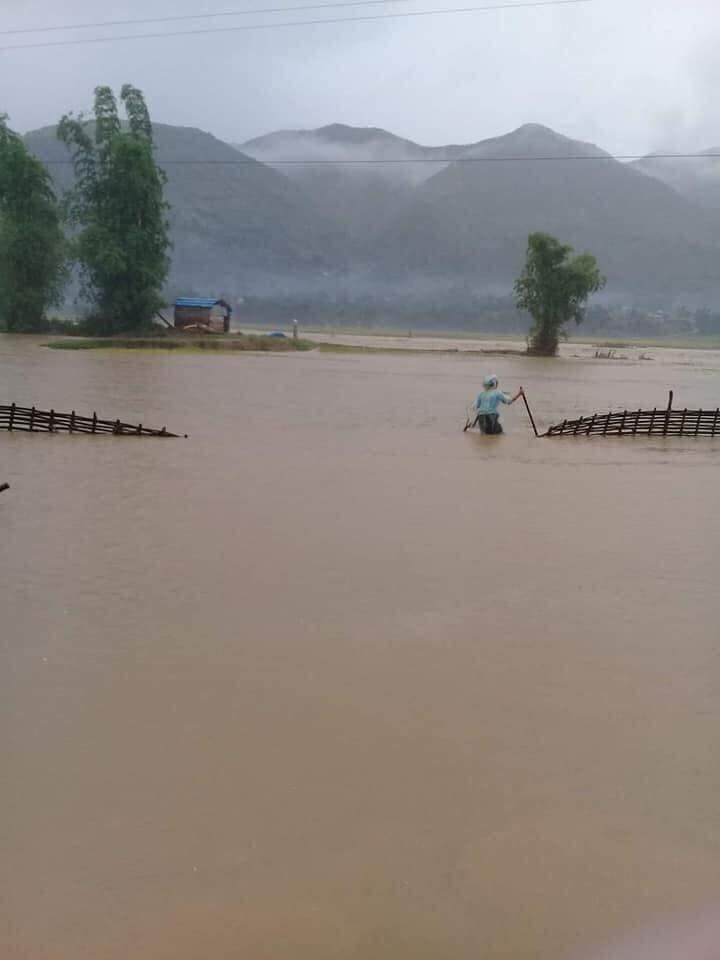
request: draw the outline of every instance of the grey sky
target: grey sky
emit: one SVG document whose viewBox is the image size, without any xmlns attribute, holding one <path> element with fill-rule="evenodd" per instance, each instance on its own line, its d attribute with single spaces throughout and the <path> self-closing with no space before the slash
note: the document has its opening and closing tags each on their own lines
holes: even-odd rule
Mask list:
<svg viewBox="0 0 720 960">
<path fill-rule="evenodd" d="M 379 126 L 423 143 L 466 142 L 497 135 L 528 121 L 541 122 L 577 139 L 590 140 L 615 153 L 639 153 L 658 148 L 687 149 L 720 146 L 720 0 L 595 0 L 588 4 L 237 33 L 0 52 L 0 111 L 10 113 L 11 125 L 22 131 L 55 122 L 63 112 L 89 107 L 94 85 L 131 82 L 145 91 L 154 120 L 200 127 L 226 140 L 240 141 L 281 127 L 312 127 L 334 122 Z M 102 20 L 291 5 L 307 0 L 127 0 L 121 6 L 102 0 L 3 0 L 2 29 Z M 490 0 L 413 0 L 385 7 L 297 14 L 303 18 L 478 5 Z M 273 17 L 257 16 L 118 30 L 123 33 L 271 21 Z M 0 38 L 0 45 L 60 39 L 64 34 L 40 34 Z M 86 30 L 67 37 L 103 35 L 114 31 Z"/>
</svg>

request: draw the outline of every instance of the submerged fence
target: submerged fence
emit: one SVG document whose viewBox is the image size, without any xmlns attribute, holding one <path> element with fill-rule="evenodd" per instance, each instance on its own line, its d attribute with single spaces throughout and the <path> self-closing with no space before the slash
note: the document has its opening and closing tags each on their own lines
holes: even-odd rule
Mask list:
<svg viewBox="0 0 720 960">
<path fill-rule="evenodd" d="M 91 417 L 79 416 L 74 410 L 70 414 L 60 413 L 52 409 L 48 411 L 38 409 L 34 407 L 23 407 L 14 403 L 10 405 L 0 405 L 0 430 L 35 432 L 123 435 L 169 437 L 175 437 L 179 435 L 167 431 L 165 427 L 159 430 L 126 423 L 116 420 L 107 420 L 99 418 L 95 412 Z"/>
<path fill-rule="evenodd" d="M 610 436 L 625 435 L 686 436 L 720 436 L 720 407 L 713 410 L 691 409 L 672 409 L 673 392 L 670 390 L 668 407 L 663 409 L 623 411 L 600 414 L 565 421 L 549 428 L 543 436 L 578 435 L 582 436 L 595 435 Z"/>
</svg>

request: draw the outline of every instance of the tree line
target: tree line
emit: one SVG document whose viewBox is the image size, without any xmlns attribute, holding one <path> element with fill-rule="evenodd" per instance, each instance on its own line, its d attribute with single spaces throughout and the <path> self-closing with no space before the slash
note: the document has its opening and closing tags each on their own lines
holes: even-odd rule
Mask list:
<svg viewBox="0 0 720 960">
<path fill-rule="evenodd" d="M 96 88 L 92 117 L 64 115 L 57 128 L 58 137 L 70 149 L 76 185 L 59 199 L 46 167 L 30 153 L 20 136 L 9 128 L 6 116 L 0 114 L 0 323 L 10 332 L 33 332 L 48 329 L 47 310 L 61 303 L 69 277 L 77 276 L 83 298 L 91 306 L 83 332 L 105 334 L 128 332 L 150 324 L 163 303 L 162 292 L 170 266 L 167 208 L 163 195 L 166 176 L 155 160 L 152 125 L 142 92 L 128 84 L 120 92 L 126 120 L 121 122 L 117 99 L 109 86 Z"/>
<path fill-rule="evenodd" d="M 91 306 L 80 332 L 101 335 L 135 332 L 150 326 L 163 303 L 163 291 L 170 267 L 167 213 L 169 208 L 164 199 L 165 173 L 155 161 L 152 124 L 143 93 L 128 83 L 119 93 L 126 117 L 121 121 L 117 99 L 109 86 L 96 87 L 92 117 L 64 115 L 57 128 L 57 136 L 70 150 L 76 184 L 59 199 L 45 165 L 31 154 L 20 136 L 9 128 L 6 116 L 0 114 L 0 324 L 13 333 L 48 330 L 47 309 L 62 302 L 69 278 L 78 278 L 82 297 Z M 606 283 L 590 253 L 575 255 L 572 248 L 541 232 L 529 236 L 525 266 L 514 287 L 516 306 L 528 312 L 533 320 L 528 339 L 530 353 L 554 355 L 568 322 L 581 323 L 589 296 Z"/>
</svg>

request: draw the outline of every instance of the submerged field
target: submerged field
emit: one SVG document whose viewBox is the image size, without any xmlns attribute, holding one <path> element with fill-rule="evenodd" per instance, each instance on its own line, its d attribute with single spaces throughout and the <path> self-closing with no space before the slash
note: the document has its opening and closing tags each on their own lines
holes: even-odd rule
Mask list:
<svg viewBox="0 0 720 960">
<path fill-rule="evenodd" d="M 490 367 L 509 391 L 524 384 L 539 427 L 598 409 L 662 405 L 672 387 L 678 405 L 716 407 L 720 401 L 720 354 L 711 351 L 649 350 L 652 360 L 593 360 L 591 346 L 565 345 L 559 360 L 465 354 L 328 353 L 213 355 L 192 351 L 48 351 L 37 338 L 0 337 L 0 368 L 6 400 L 160 424 L 190 440 L 0 434 L 1 481 L 11 482 L 0 503 L 4 669 L 0 673 L 5 790 L 0 888 L 11 923 L 2 928 L 0 954 L 9 960 L 184 960 L 264 957 L 270 960 L 559 960 L 586 957 L 595 945 L 633 926 L 700 908 L 720 895 L 717 740 L 718 688 L 716 559 L 720 534 L 719 439 L 535 439 L 520 404 L 504 411 L 505 437 L 462 434 L 466 407 Z"/>
</svg>

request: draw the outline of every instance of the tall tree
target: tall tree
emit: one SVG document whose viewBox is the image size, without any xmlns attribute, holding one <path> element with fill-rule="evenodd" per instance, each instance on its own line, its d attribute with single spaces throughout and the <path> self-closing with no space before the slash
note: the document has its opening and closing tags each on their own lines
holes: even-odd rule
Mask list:
<svg viewBox="0 0 720 960">
<path fill-rule="evenodd" d="M 162 304 L 161 294 L 169 268 L 169 243 L 164 196 L 165 174 L 155 161 L 152 125 L 143 94 L 131 85 L 124 85 L 120 93 L 127 117 L 127 124 L 121 124 L 115 97 L 110 87 L 96 87 L 94 106 L 94 137 L 91 123 L 83 117 L 64 116 L 58 127 L 58 137 L 73 150 L 76 184 L 67 197 L 70 221 L 78 229 L 75 248 L 83 279 L 83 293 L 93 305 L 93 316 L 97 333 L 108 334 L 136 329 L 148 323 Z"/>
<path fill-rule="evenodd" d="M 529 336 L 529 348 L 531 353 L 544 356 L 556 355 L 560 338 L 565 332 L 565 325 L 572 320 L 579 325 L 584 318 L 584 311 L 590 294 L 602 288 L 607 280 L 599 271 L 595 257 L 588 253 L 575 255 L 572 247 L 545 233 L 537 232 L 529 235 L 525 267 L 514 286 L 517 307 L 529 311 L 533 321 Z"/>
<path fill-rule="evenodd" d="M 0 320 L 7 329 L 13 331 L 42 330 L 46 323 L 46 309 L 60 301 L 65 277 L 65 244 L 58 207 L 49 174 L 41 162 L 31 155 L 20 137 L 7 127 L 7 117 L 0 115 Z"/>
</svg>

